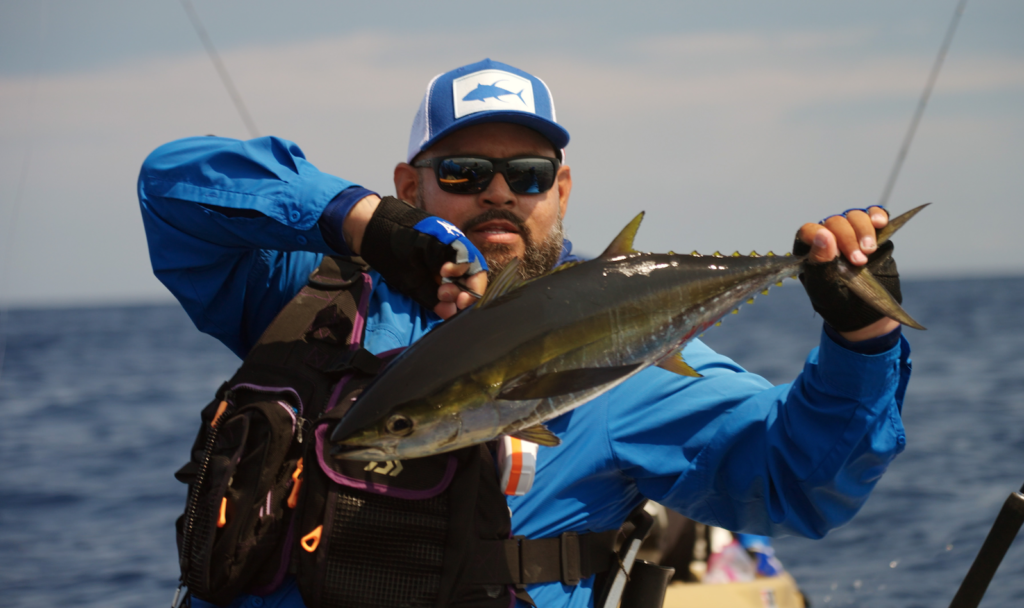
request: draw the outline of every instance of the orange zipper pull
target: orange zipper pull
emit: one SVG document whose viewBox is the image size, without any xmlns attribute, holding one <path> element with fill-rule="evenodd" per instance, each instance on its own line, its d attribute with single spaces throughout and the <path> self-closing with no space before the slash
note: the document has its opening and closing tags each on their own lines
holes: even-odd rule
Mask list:
<svg viewBox="0 0 1024 608">
<path fill-rule="evenodd" d="M 215 415 L 211 424 L 211 428 L 215 428 L 219 422 L 222 415 L 226 410 L 228 406 L 227 400 L 222 400 L 219 405 Z"/>
<path fill-rule="evenodd" d="M 302 538 L 300 543 L 304 550 L 310 553 L 315 552 L 321 539 L 323 525 L 320 525 L 311 532 Z"/>
<path fill-rule="evenodd" d="M 296 468 L 292 475 L 292 478 L 294 482 L 291 492 L 287 500 L 287 506 L 293 510 L 297 505 L 299 496 L 299 492 L 302 482 L 303 460 L 301 457 L 297 462 Z"/>
<path fill-rule="evenodd" d="M 217 522 L 217 528 L 223 528 L 227 524 L 227 520 L 226 513 L 228 503 L 228 499 L 224 497 L 221 502 L 219 518 Z"/>
</svg>

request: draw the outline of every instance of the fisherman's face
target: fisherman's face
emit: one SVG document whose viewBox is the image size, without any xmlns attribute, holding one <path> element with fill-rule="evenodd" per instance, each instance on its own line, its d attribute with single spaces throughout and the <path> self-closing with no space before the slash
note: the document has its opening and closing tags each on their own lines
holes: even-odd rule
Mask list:
<svg viewBox="0 0 1024 608">
<path fill-rule="evenodd" d="M 432 168 L 414 168 L 402 162 L 396 169 L 395 178 L 397 193 L 403 200 L 416 201 L 417 206 L 458 226 L 484 255 L 494 275 L 513 258 L 521 258 L 521 273 L 525 276 L 536 276 L 547 271 L 557 262 L 562 246 L 562 219 L 566 211 L 571 185 L 571 174 L 568 166 L 560 166 L 553 187 L 546 192 L 535 194 L 519 194 L 512 191 L 501 174 L 495 175 L 487 189 L 477 194 L 451 194 L 440 189 Z M 488 123 L 464 128 L 439 141 L 419 155 L 418 159 L 457 155 L 473 155 L 494 158 L 506 158 L 527 155 L 556 157 L 552 144 L 536 131 L 519 125 L 504 123 Z"/>
</svg>

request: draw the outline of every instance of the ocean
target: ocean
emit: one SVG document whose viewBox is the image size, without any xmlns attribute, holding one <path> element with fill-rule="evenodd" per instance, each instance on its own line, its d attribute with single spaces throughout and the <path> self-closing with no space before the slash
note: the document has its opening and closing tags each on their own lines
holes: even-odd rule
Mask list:
<svg viewBox="0 0 1024 608">
<path fill-rule="evenodd" d="M 0 607 L 85 606 L 119 607 L 169 605 L 178 578 L 173 523 L 182 508 L 186 489 L 172 477 L 186 459 L 199 419 L 199 410 L 239 363 L 218 341 L 198 333 L 178 306 L 151 306 L 9 310 L 6 321 L 6 345 L 0 387 Z M 906 450 L 890 467 L 858 517 L 821 540 L 782 538 L 774 541 L 779 556 L 814 606 L 927 607 L 948 605 L 1007 496 L 1024 481 L 1024 277 L 951 281 L 905 281 L 905 307 L 928 331 L 905 330 L 912 344 L 914 369 L 903 412 L 908 441 Z M 800 287 L 776 288 L 705 334 L 706 343 L 775 383 L 787 382 L 800 371 L 806 352 L 818 342 L 821 327 Z M 1024 540 L 1018 539 L 1005 559 L 982 606 L 1024 606 Z"/>
</svg>

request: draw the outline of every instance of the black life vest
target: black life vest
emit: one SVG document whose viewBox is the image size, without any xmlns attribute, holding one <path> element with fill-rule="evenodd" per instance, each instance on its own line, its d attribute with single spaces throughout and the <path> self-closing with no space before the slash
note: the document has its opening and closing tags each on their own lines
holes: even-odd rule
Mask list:
<svg viewBox="0 0 1024 608">
<path fill-rule="evenodd" d="M 271 323 L 237 371 L 202 412 L 202 423 L 189 461 L 175 476 L 190 486 L 185 512 L 177 522 L 182 582 L 194 596 L 216 604 L 228 604 L 241 593 L 264 595 L 276 589 L 288 574 L 295 576 L 307 607 L 457 606 L 467 608 L 507 608 L 512 593 L 533 604 L 523 590 L 525 584 L 560 580 L 569 585 L 610 567 L 615 533 L 585 534 L 568 533 L 549 539 L 512 538 L 510 516 L 490 449 L 485 444 L 421 459 L 372 463 L 333 459 L 326 438 L 363 389 L 397 352 L 379 358 L 361 347 L 372 284 L 359 258 L 326 257 L 304 286 Z"/>
</svg>

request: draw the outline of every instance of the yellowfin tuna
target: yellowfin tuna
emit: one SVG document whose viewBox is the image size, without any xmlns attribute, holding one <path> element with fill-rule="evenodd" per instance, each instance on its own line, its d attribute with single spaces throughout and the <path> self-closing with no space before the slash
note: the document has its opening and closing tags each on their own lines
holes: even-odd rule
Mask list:
<svg viewBox="0 0 1024 608">
<path fill-rule="evenodd" d="M 805 257 L 639 253 L 632 246 L 642 217 L 641 213 L 625 228 L 598 259 L 562 266 L 534 280 L 519 281 L 514 261 L 492 282 L 480 302 L 435 329 L 405 351 L 362 396 L 331 433 L 332 453 L 337 458 L 380 461 L 422 457 L 485 442 L 504 434 L 552 447 L 560 442 L 542 423 L 587 402 L 652 364 L 684 376 L 700 376 L 683 361 L 680 351 L 688 341 L 770 285 L 800 273 Z M 834 276 L 883 314 L 909 326 L 922 329 L 879 284 L 867 267 L 854 267 L 841 258 L 833 262 Z M 893 219 L 876 237 L 880 246 L 925 205 Z"/>
</svg>

